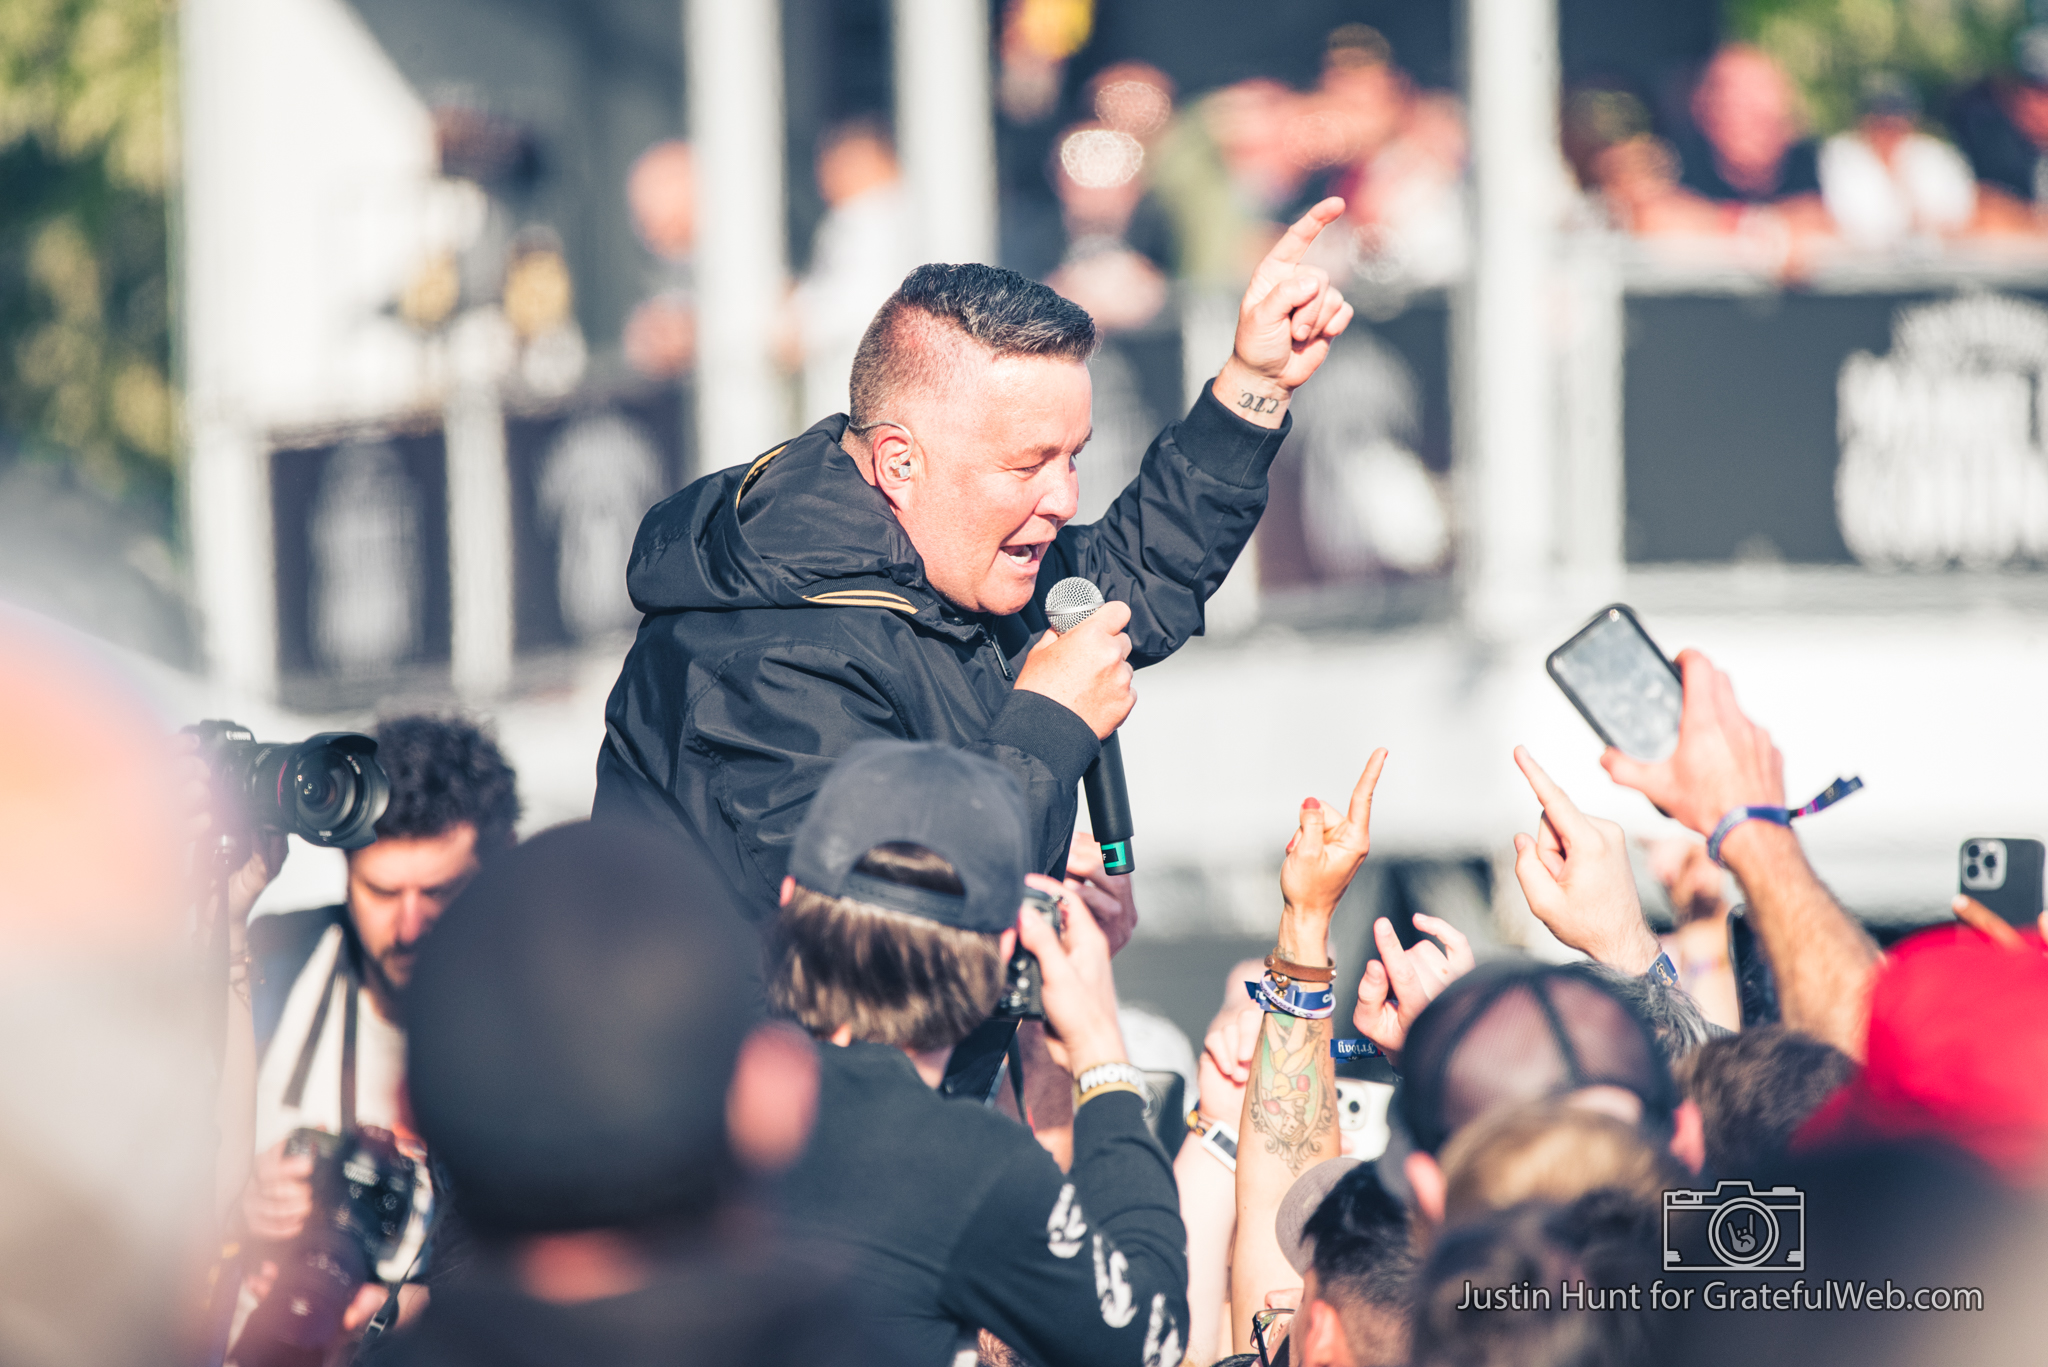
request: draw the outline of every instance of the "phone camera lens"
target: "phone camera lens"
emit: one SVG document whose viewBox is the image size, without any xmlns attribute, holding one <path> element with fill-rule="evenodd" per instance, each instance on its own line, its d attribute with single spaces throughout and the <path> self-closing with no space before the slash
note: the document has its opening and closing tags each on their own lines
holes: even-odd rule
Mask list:
<svg viewBox="0 0 2048 1367">
<path fill-rule="evenodd" d="M 1983 859 L 1984 866 L 1988 870 L 1994 870 L 1997 866 L 1997 856 L 1988 852 Z"/>
<path fill-rule="evenodd" d="M 1967 865 L 1966 872 L 1966 876 L 1973 879 L 1980 876 L 1980 868 L 1977 863 L 1973 862 Z"/>
<path fill-rule="evenodd" d="M 1980 846 L 1975 842 L 1971 842 L 1966 847 L 1966 853 L 1969 858 L 1973 860 L 1977 859 L 1980 854 Z"/>
</svg>

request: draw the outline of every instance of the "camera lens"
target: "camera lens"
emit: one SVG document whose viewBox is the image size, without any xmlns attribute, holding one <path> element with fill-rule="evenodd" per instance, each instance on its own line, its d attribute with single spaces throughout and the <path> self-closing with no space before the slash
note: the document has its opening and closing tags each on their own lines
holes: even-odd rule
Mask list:
<svg viewBox="0 0 2048 1367">
<path fill-rule="evenodd" d="M 1988 870 L 1995 870 L 1997 866 L 1997 857 L 1995 853 L 1986 853 L 1983 857 L 1983 861 L 1984 867 Z"/>
</svg>

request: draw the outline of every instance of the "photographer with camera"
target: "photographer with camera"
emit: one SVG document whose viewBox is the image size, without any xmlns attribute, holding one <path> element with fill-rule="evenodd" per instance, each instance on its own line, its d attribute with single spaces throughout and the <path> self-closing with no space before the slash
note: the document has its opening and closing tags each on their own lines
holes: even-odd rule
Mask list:
<svg viewBox="0 0 2048 1367">
<path fill-rule="evenodd" d="M 984 1329 L 1031 1362 L 1169 1367 L 1181 1359 L 1187 1321 L 1185 1241 L 1170 1164 L 1145 1124 L 1142 1074 L 1126 1060 L 1105 934 L 1080 896 L 1033 874 L 1028 887 L 1058 899 L 1063 929 L 1026 892 L 1033 824 L 1022 788 L 1005 768 L 979 755 L 931 743 L 879 741 L 854 746 L 823 782 L 797 834 L 769 942 L 769 1003 L 823 1041 L 817 1121 L 809 1145 L 783 1184 L 791 1225 L 818 1248 L 845 1256 L 866 1315 L 899 1363 L 946 1365 Z M 953 1047 L 999 1007 L 1024 1014 L 1041 1005 L 1053 1058 L 1076 1079 L 1071 1167 L 1065 1174 L 1028 1130 L 983 1106 L 936 1091 Z M 1035 959 L 1041 1002 L 1029 1002 L 1033 961 L 1011 962 L 1019 946 Z"/>
<path fill-rule="evenodd" d="M 468 722 L 409 716 L 377 727 L 375 757 L 389 778 L 389 802 L 374 826 L 374 840 L 348 850 L 347 900 L 339 905 L 255 919 L 246 932 L 248 974 L 257 1054 L 253 1173 L 244 1192 L 240 1216 L 250 1244 L 231 1357 L 245 1366 L 316 1360 L 338 1336 L 360 1329 L 391 1297 L 391 1288 L 419 1274 L 433 1198 L 432 1179 L 402 1102 L 405 1041 L 402 997 L 420 940 L 487 858 L 512 846 L 519 809 L 515 775 L 489 737 Z M 230 889 L 241 914 L 282 862 L 280 850 L 276 861 L 243 868 Z"/>
</svg>

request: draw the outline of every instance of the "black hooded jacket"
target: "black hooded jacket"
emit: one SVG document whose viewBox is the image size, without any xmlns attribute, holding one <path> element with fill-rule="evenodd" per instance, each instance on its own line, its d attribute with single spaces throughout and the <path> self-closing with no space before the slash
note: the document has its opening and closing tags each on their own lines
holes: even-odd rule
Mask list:
<svg viewBox="0 0 2048 1367">
<path fill-rule="evenodd" d="M 1060 579 L 1079 574 L 1131 608 L 1132 665 L 1157 663 L 1203 630 L 1203 608 L 1248 540 L 1266 503 L 1266 473 L 1288 429 L 1261 429 L 1230 413 L 1206 388 L 1186 418 L 1167 427 L 1147 451 L 1138 476 L 1097 523 L 1064 527 L 1043 557 L 1033 601 L 1018 615 L 964 614 L 927 584 L 921 558 L 886 503 L 839 444 L 849 419 L 837 414 L 751 463 L 702 478 L 650 510 L 635 539 L 627 586 L 644 619 L 608 703 L 594 815 L 675 823 L 696 834 L 758 914 L 774 907 L 789 848 L 812 796 L 837 756 L 862 739 L 889 738 L 948 742 L 988 756 L 1017 774 L 1032 814 L 1037 868 L 1063 872 L 1076 814 L 1077 782 L 1100 748 L 1091 728 L 1068 707 L 1012 685 L 1035 636 L 1045 628 L 1044 595 Z"/>
</svg>

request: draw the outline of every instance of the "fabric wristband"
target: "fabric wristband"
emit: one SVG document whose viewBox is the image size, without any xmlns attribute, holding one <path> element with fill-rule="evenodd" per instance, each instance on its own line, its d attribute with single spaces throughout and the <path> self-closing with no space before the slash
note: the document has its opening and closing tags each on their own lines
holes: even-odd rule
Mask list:
<svg viewBox="0 0 2048 1367">
<path fill-rule="evenodd" d="M 1245 983 L 1250 998 L 1268 1013 L 1281 1013 L 1303 1019 L 1327 1019 L 1335 1014 L 1335 996 L 1329 985 L 1303 987 L 1291 984 L 1281 984 L 1269 975 L 1260 981 Z"/>
<path fill-rule="evenodd" d="M 1080 1091 L 1074 1102 L 1075 1110 L 1097 1097 L 1113 1092 L 1128 1092 L 1138 1095 L 1143 1100 L 1146 1094 L 1137 1086 L 1128 1082 L 1119 1080 L 1102 1083 L 1089 1089 Z"/>
<path fill-rule="evenodd" d="M 1770 806 L 1745 806 L 1734 808 L 1723 816 L 1708 839 L 1707 850 L 1710 858 L 1717 866 L 1726 867 L 1720 856 L 1722 845 L 1728 835 L 1739 826 L 1750 820 L 1759 820 L 1788 828 L 1793 819 L 1818 813 L 1865 786 L 1859 776 L 1837 779 L 1804 806 L 1797 808 Z"/>
<path fill-rule="evenodd" d="M 1355 1039 L 1333 1039 L 1330 1046 L 1332 1057 L 1341 1060 L 1359 1057 L 1383 1056 L 1379 1047 L 1371 1039 L 1357 1038 Z"/>
<path fill-rule="evenodd" d="M 1660 952 L 1657 958 L 1643 976 L 1666 987 L 1676 988 L 1680 986 L 1678 973 L 1668 953 Z"/>
</svg>

